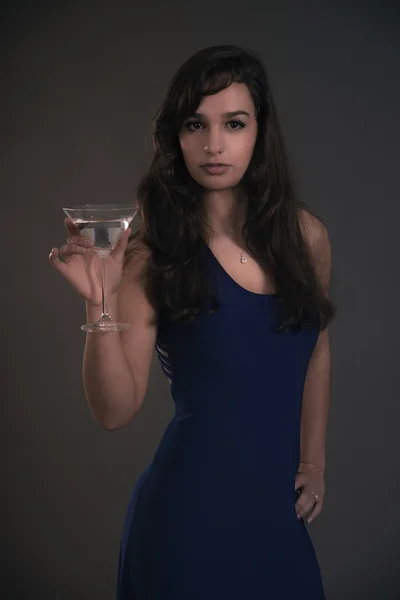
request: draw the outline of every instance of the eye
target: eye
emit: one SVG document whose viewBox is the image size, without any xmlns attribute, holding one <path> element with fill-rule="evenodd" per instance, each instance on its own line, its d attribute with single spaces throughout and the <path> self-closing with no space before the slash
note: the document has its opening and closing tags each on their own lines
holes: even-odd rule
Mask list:
<svg viewBox="0 0 400 600">
<path fill-rule="evenodd" d="M 235 130 L 241 129 L 246 126 L 245 125 L 243 122 L 236 120 L 233 120 L 229 121 L 228 125 L 231 125 L 231 128 Z"/>
<path fill-rule="evenodd" d="M 185 124 L 185 128 L 186 128 L 190 131 L 194 131 L 199 130 L 202 124 L 198 121 L 190 121 L 192 122 L 188 122 Z"/>
</svg>

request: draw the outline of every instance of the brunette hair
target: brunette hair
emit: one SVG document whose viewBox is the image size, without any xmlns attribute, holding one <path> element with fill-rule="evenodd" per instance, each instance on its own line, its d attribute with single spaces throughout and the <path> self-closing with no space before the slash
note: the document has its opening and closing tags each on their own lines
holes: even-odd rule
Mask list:
<svg viewBox="0 0 400 600">
<path fill-rule="evenodd" d="M 315 326 L 324 329 L 335 315 L 336 307 L 325 295 L 316 274 L 309 247 L 305 240 L 301 224 L 301 215 L 304 211 L 321 221 L 305 204 L 297 198 L 283 137 L 266 72 L 261 60 L 254 52 L 229 45 L 207 47 L 195 53 L 181 66 L 171 81 L 165 100 L 154 118 L 154 150 L 150 167 L 138 185 L 137 199 L 140 209 L 141 224 L 140 231 L 131 236 L 126 253 L 126 263 L 138 245 L 136 239 L 138 235 L 151 254 L 147 274 L 147 290 L 157 312 L 183 324 L 192 322 L 201 313 L 218 309 L 218 301 L 211 292 L 205 269 L 205 229 L 201 188 L 189 174 L 184 163 L 179 141 L 179 133 L 184 122 L 195 113 L 203 96 L 215 94 L 235 82 L 243 83 L 248 87 L 255 106 L 258 131 L 252 158 L 241 183 L 248 197 L 248 209 L 242 232 L 247 248 L 273 276 L 277 287 L 277 298 L 281 308 L 276 331 L 293 330 Z"/>
</svg>

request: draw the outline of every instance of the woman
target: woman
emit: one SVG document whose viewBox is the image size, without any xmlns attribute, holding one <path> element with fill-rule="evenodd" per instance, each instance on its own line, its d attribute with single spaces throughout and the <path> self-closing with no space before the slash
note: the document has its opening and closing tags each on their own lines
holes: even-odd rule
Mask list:
<svg viewBox="0 0 400 600">
<path fill-rule="evenodd" d="M 173 79 L 164 102 L 155 119 L 154 154 L 150 168 L 137 189 L 142 228 L 128 240 L 130 229 L 121 237 L 109 264 L 110 312 L 132 325 L 126 332 L 87 336 L 83 368 L 84 389 L 95 419 L 108 430 L 127 425 L 138 412 L 145 396 L 154 346 L 170 384 L 176 410 L 153 459 L 135 486 L 126 516 L 119 563 L 118 600 L 209 600 L 257 598 L 323 600 L 324 594 L 318 562 L 305 524 L 320 514 L 324 495 L 325 444 L 330 384 L 330 358 L 328 329 L 337 308 L 328 298 L 330 246 L 326 228 L 295 195 L 281 131 L 264 67 L 254 54 L 229 45 L 202 49 L 184 63 Z M 101 313 L 101 287 L 97 275 L 98 257 L 67 218 L 68 242 L 60 251 L 53 249 L 49 260 L 86 300 L 88 321 L 97 320 Z"/>
</svg>

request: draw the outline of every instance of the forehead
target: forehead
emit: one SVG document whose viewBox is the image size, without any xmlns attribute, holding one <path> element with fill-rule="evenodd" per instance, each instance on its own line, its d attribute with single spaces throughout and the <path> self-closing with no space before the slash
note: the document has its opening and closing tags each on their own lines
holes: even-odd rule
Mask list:
<svg viewBox="0 0 400 600">
<path fill-rule="evenodd" d="M 251 95 L 248 88 L 245 84 L 233 82 L 231 85 L 217 93 L 209 96 L 204 96 L 196 112 L 202 113 L 206 116 L 217 116 L 227 112 L 233 112 L 242 109 L 254 115 L 255 109 Z"/>
</svg>

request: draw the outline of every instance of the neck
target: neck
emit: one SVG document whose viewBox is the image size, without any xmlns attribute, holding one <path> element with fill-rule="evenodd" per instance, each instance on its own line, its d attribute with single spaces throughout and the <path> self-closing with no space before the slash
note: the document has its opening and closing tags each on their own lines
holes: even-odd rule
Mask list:
<svg viewBox="0 0 400 600">
<path fill-rule="evenodd" d="M 204 216 L 209 225 L 219 233 L 234 239 L 241 239 L 242 235 L 241 231 L 246 216 L 247 202 L 245 195 L 238 187 L 233 189 L 216 191 L 206 191 L 203 197 L 204 205 Z"/>
</svg>

